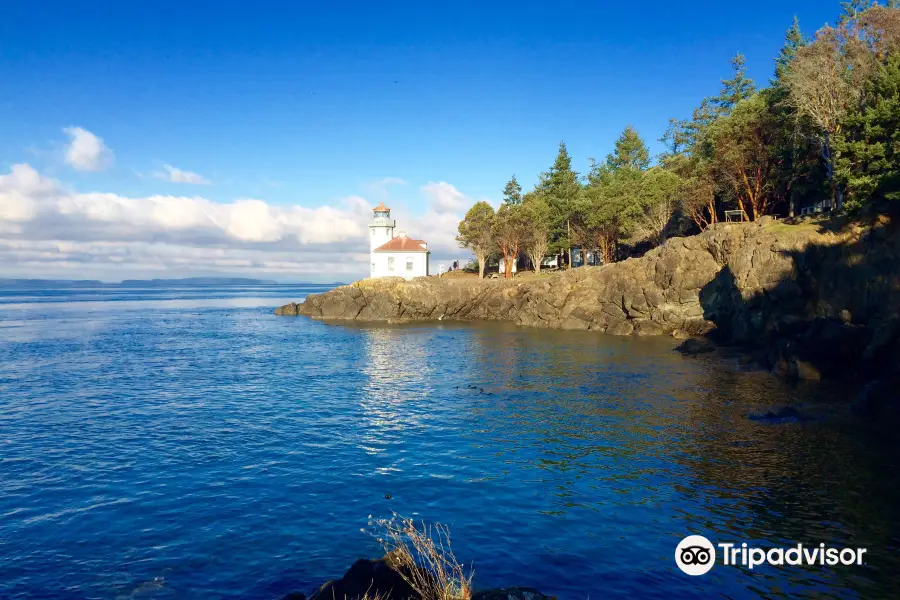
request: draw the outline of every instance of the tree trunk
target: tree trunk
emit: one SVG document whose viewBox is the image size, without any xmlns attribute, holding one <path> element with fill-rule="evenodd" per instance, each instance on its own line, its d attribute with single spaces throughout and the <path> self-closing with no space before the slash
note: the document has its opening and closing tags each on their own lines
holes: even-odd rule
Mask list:
<svg viewBox="0 0 900 600">
<path fill-rule="evenodd" d="M 479 266 L 479 279 L 484 279 L 484 274 L 487 254 L 477 255 Z"/>
<path fill-rule="evenodd" d="M 534 271 L 537 275 L 540 273 L 541 264 L 540 264 L 542 257 L 539 257 L 536 253 L 529 256 L 529 257 L 533 265 Z"/>
<path fill-rule="evenodd" d="M 843 196 L 839 186 L 835 180 L 834 175 L 834 161 L 829 132 L 824 132 L 824 141 L 822 145 L 822 158 L 825 160 L 827 176 L 832 194 L 832 210 L 837 211 L 841 210 L 843 202 Z"/>
</svg>

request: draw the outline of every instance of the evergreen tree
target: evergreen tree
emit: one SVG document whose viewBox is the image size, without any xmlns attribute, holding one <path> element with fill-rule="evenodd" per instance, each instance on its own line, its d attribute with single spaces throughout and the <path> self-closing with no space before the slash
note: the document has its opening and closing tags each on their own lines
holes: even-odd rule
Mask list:
<svg viewBox="0 0 900 600">
<path fill-rule="evenodd" d="M 570 222 L 573 216 L 576 204 L 582 192 L 582 187 L 577 173 L 572 170 L 570 157 L 564 142 L 560 142 L 558 153 L 553 165 L 548 172 L 542 174 L 537 189 L 546 201 L 550 210 L 550 252 L 561 253 L 571 247 L 570 233 Z"/>
<path fill-rule="evenodd" d="M 787 31 L 785 35 L 785 42 L 775 60 L 776 64 L 775 69 L 775 79 L 771 82 L 773 86 L 778 87 L 781 83 L 789 68 L 790 64 L 797 55 L 799 49 L 807 45 L 808 41 L 804 36 L 801 31 L 798 18 L 794 15 L 792 26 Z"/>
<path fill-rule="evenodd" d="M 847 210 L 857 210 L 870 201 L 887 200 L 900 201 L 900 55 L 891 55 L 879 69 L 867 89 L 865 107 L 861 110 L 851 112 L 844 121 L 844 129 L 835 144 L 839 152 L 836 167 L 837 176 L 845 186 Z"/>
<path fill-rule="evenodd" d="M 644 141 L 632 126 L 628 125 L 622 133 L 615 143 L 615 151 L 607 157 L 606 162 L 608 168 L 613 169 L 626 168 L 640 170 L 644 170 L 649 166 L 650 160 L 649 151 Z"/>
<path fill-rule="evenodd" d="M 722 80 L 723 88 L 716 100 L 719 114 L 729 114 L 734 107 L 741 101 L 750 97 L 756 92 L 756 86 L 754 81 L 746 76 L 745 58 L 742 54 L 738 54 L 731 59 L 731 63 L 734 73 L 733 78 Z"/>
<path fill-rule="evenodd" d="M 518 205 L 522 203 L 521 186 L 516 179 L 514 174 L 506 185 L 503 192 L 504 202 L 505 204 L 514 205 Z"/>
</svg>

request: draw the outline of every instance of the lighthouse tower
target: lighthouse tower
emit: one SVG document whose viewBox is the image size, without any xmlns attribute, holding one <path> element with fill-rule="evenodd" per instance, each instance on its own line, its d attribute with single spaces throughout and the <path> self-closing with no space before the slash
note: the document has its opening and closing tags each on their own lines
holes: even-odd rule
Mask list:
<svg viewBox="0 0 900 600">
<path fill-rule="evenodd" d="M 395 220 L 390 218 L 390 209 L 381 202 L 374 210 L 374 220 L 369 224 L 370 234 L 370 252 L 381 246 L 394 238 L 394 231 L 396 224 Z"/>
<path fill-rule="evenodd" d="M 390 210 L 381 202 L 374 210 L 374 220 L 369 224 L 370 234 L 370 277 L 401 277 L 411 279 L 429 274 L 429 253 L 426 241 L 409 238 L 405 232 L 394 233 L 396 222 L 390 218 Z"/>
</svg>

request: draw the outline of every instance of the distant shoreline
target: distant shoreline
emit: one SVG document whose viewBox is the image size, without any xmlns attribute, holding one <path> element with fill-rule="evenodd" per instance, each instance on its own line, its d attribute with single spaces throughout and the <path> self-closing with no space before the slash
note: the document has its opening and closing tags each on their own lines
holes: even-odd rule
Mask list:
<svg viewBox="0 0 900 600">
<path fill-rule="evenodd" d="M 118 282 L 105 282 L 97 280 L 72 280 L 0 278 L 0 288 L 7 287 L 36 287 L 45 288 L 86 286 L 109 287 L 132 287 L 145 286 L 158 287 L 182 285 L 199 286 L 246 285 L 312 285 L 333 286 L 346 285 L 342 282 L 328 282 L 322 283 L 310 282 L 288 283 L 266 280 L 247 278 L 229 278 L 195 277 L 193 278 L 167 279 L 129 279 Z"/>
</svg>

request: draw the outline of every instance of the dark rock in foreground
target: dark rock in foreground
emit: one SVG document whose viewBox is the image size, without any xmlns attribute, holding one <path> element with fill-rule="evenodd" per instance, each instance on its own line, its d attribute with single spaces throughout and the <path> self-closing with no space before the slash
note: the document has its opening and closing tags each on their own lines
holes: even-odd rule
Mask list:
<svg viewBox="0 0 900 600">
<path fill-rule="evenodd" d="M 340 579 L 327 582 L 309 596 L 296 592 L 283 596 L 281 600 L 359 600 L 365 597 L 395 600 L 421 600 L 421 596 L 408 584 L 396 565 L 391 553 L 378 560 L 361 559 L 356 561 Z M 555 600 L 555 597 L 547 596 L 533 588 L 523 587 L 512 587 L 482 591 L 474 593 L 471 600 Z"/>
<path fill-rule="evenodd" d="M 377 560 L 360 559 L 355 562 L 342 578 L 327 582 L 309 597 L 309 600 L 331 600 L 335 598 L 351 600 L 361 598 L 367 594 L 373 598 L 377 595 L 383 598 L 387 597 L 393 600 L 421 600 L 420 596 L 406 581 L 401 573 L 393 565 L 389 554 L 381 559 Z"/>
</svg>

